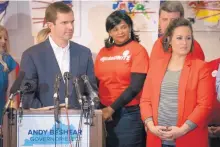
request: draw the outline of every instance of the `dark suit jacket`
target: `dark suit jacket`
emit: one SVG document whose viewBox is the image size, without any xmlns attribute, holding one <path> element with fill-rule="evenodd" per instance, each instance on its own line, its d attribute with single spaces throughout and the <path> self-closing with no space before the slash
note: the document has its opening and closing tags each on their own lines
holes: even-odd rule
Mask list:
<svg viewBox="0 0 220 147">
<path fill-rule="evenodd" d="M 39 44 L 33 46 L 28 49 L 23 53 L 21 62 L 21 66 L 20 70 L 25 72 L 25 80 L 34 79 L 37 83 L 37 91 L 23 95 L 23 108 L 36 108 L 54 105 L 53 97 L 54 89 L 54 84 L 56 75 L 61 73 L 59 66 L 48 38 L 47 40 Z M 78 77 L 84 74 L 88 75 L 91 84 L 96 90 L 96 82 L 94 72 L 94 68 L 91 51 L 87 48 L 74 42 L 70 41 L 70 72 L 73 77 Z M 69 105 L 75 108 L 76 106 L 78 109 L 79 105 L 76 95 L 74 88 L 73 90 L 72 79 L 69 83 L 70 98 L 69 101 Z M 65 87 L 64 82 L 65 81 L 61 80 L 59 93 L 60 99 L 60 103 L 64 103 L 64 95 Z"/>
</svg>

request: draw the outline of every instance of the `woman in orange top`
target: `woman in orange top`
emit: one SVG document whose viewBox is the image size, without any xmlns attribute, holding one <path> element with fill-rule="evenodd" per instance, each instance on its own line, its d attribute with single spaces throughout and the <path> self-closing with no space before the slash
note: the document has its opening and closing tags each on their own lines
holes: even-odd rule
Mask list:
<svg viewBox="0 0 220 147">
<path fill-rule="evenodd" d="M 193 32 L 192 27 L 189 21 L 183 18 L 181 18 L 171 22 L 167 29 L 163 39 L 163 47 L 165 54 L 164 58 L 156 61 L 149 69 L 148 75 L 144 86 L 140 104 L 141 110 L 141 117 L 145 124 L 147 130 L 147 147 L 208 147 L 208 138 L 207 119 L 210 114 L 214 97 L 214 92 L 215 88 L 212 82 L 212 78 L 209 70 L 204 62 L 198 59 L 192 58 L 193 43 Z"/>
<path fill-rule="evenodd" d="M 140 100 L 140 95 L 148 69 L 148 55 L 145 48 L 138 43 L 139 41 L 138 36 L 134 34 L 133 25 L 131 18 L 127 14 L 120 11 L 116 11 L 109 15 L 106 21 L 106 30 L 109 34 L 109 38 L 105 42 L 105 46 L 101 49 L 96 58 L 95 67 L 95 74 L 98 80 L 99 92 L 100 99 L 102 107 L 103 117 L 105 121 L 107 133 L 106 143 L 107 147 L 145 147 L 145 134 L 143 122 L 141 121 L 139 104 Z"/>
</svg>

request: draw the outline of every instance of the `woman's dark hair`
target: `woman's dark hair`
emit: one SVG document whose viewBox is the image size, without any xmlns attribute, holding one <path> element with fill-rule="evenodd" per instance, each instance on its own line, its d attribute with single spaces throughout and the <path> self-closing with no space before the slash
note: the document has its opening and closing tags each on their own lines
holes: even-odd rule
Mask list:
<svg viewBox="0 0 220 147">
<path fill-rule="evenodd" d="M 171 38 L 172 40 L 174 30 L 178 27 L 185 26 L 190 28 L 192 35 L 192 43 L 191 47 L 190 52 L 192 52 L 194 46 L 193 45 L 194 38 L 193 35 L 193 31 L 192 26 L 190 21 L 184 18 L 180 18 L 173 20 L 169 25 L 166 30 L 162 40 L 162 43 L 164 52 L 168 52 L 170 47 L 171 47 L 170 44 Z"/>
<path fill-rule="evenodd" d="M 126 22 L 127 23 L 131 30 L 131 40 L 133 40 L 139 42 L 140 42 L 139 37 L 139 36 L 135 34 L 133 28 L 133 24 L 132 20 L 125 12 L 118 10 L 116 11 L 115 11 L 108 16 L 106 20 L 106 31 L 108 32 L 113 29 L 116 25 L 120 24 L 122 20 Z M 109 36 L 109 38 L 105 39 L 105 46 L 106 48 L 110 48 L 114 43 L 113 38 Z"/>
</svg>

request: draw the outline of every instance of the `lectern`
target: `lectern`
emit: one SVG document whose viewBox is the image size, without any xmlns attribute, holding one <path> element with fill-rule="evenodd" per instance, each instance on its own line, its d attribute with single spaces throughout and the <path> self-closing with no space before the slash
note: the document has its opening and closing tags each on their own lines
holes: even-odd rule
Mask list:
<svg viewBox="0 0 220 147">
<path fill-rule="evenodd" d="M 80 125 L 81 111 L 79 110 L 68 110 L 66 113 L 66 110 L 61 108 L 59 118 L 60 122 L 56 123 L 54 120 L 54 110 L 24 110 L 23 115 L 19 115 L 15 110 L 13 119 L 9 119 L 7 113 L 4 117 L 3 126 L 3 147 L 64 147 L 70 147 L 70 144 L 72 144 L 72 147 L 105 147 L 105 136 L 104 127 L 102 119 L 102 114 L 101 110 L 95 110 L 95 114 L 93 118 L 93 125 L 91 126 L 86 124 L 86 119 L 82 116 L 82 122 Z"/>
</svg>

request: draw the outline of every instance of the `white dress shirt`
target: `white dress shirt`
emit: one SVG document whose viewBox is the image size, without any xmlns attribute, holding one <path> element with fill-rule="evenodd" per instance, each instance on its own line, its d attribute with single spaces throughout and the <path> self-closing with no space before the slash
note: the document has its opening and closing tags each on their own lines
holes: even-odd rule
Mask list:
<svg viewBox="0 0 220 147">
<path fill-rule="evenodd" d="M 70 68 L 70 53 L 69 46 L 70 46 L 69 41 L 67 46 L 63 48 L 58 46 L 53 40 L 51 37 L 52 36 L 49 36 L 49 40 L 51 45 L 57 61 L 61 72 L 62 73 L 62 77 L 63 76 L 65 72 L 69 72 Z"/>
</svg>

